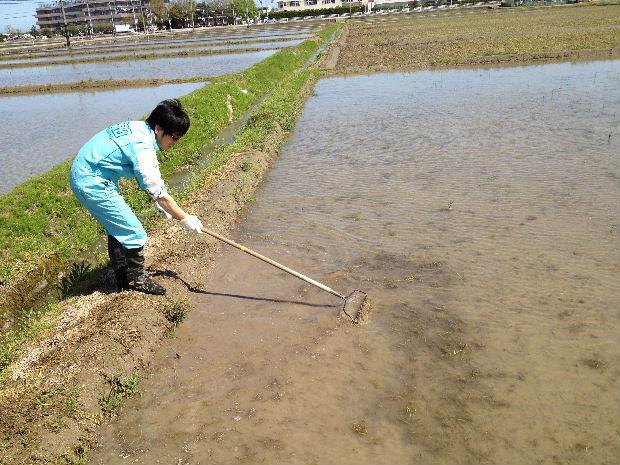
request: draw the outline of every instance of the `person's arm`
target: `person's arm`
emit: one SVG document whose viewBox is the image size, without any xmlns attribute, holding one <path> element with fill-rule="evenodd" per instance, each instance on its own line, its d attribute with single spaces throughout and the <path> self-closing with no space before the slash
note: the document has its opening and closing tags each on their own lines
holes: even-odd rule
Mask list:
<svg viewBox="0 0 620 465">
<path fill-rule="evenodd" d="M 156 199 L 155 200 L 160 209 L 169 215 L 170 217 L 181 221 L 184 227 L 188 230 L 199 234 L 203 229 L 203 225 L 199 218 L 193 215 L 186 213 L 167 192 Z"/>
<path fill-rule="evenodd" d="M 203 226 L 199 218 L 184 211 L 168 193 L 166 186 L 162 178 L 160 171 L 155 148 L 151 143 L 149 138 L 147 143 L 143 138 L 135 141 L 132 145 L 133 150 L 131 159 L 133 164 L 135 176 L 141 188 L 146 191 L 151 198 L 155 201 L 161 210 L 176 219 L 181 221 L 184 227 L 188 230 L 198 233 L 202 231 Z"/>
<path fill-rule="evenodd" d="M 156 201 L 161 208 L 175 219 L 180 220 L 184 220 L 188 215 L 176 202 L 168 193 L 156 199 Z"/>
</svg>

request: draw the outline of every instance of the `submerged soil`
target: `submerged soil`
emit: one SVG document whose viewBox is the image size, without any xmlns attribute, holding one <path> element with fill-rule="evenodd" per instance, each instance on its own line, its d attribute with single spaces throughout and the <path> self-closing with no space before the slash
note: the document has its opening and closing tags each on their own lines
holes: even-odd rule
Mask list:
<svg viewBox="0 0 620 465">
<path fill-rule="evenodd" d="M 191 78 L 162 79 L 158 78 L 154 79 L 122 80 L 102 80 L 104 81 L 91 80 L 72 83 L 65 83 L 3 87 L 0 88 L 0 95 L 35 95 L 45 93 L 57 93 L 78 92 L 102 90 L 117 89 L 152 87 L 157 87 L 168 84 L 178 84 L 194 82 L 207 82 L 215 78 L 208 76 L 196 76 Z"/>
<path fill-rule="evenodd" d="M 150 463 L 493 464 L 615 464 L 620 450 L 617 413 L 620 352 L 616 339 L 620 331 L 617 233 L 618 162 L 617 118 L 619 62 L 379 75 L 325 79 L 317 85 L 289 145 L 285 149 L 233 238 L 344 293 L 358 288 L 368 292 L 372 308 L 359 328 L 339 318 L 340 300 L 233 249 L 224 251 L 207 280 L 192 273 L 197 264 L 191 260 L 177 271 L 192 288 L 192 312 L 170 342 L 160 347 L 141 396 L 128 402 L 120 419 L 101 429 L 90 461 L 97 464 Z"/>
<path fill-rule="evenodd" d="M 31 67 L 51 66 L 73 64 L 118 62 L 122 62 L 170 58 L 183 57 L 195 57 L 219 55 L 232 55 L 270 50 L 270 48 L 257 46 L 258 47 L 251 47 L 223 50 L 191 50 L 173 51 L 166 53 L 152 53 L 132 54 L 102 57 L 87 57 L 80 59 L 60 59 L 43 63 L 35 62 L 27 62 L 4 64 L 0 62 L 0 69 L 9 69 Z"/>
<path fill-rule="evenodd" d="M 50 52 L 24 53 L 12 55 L 0 55 L 0 64 L 6 61 L 23 62 L 27 62 L 32 59 L 35 60 L 43 58 L 63 58 L 68 60 L 72 57 L 78 57 L 92 55 L 99 53 L 107 54 L 113 52 L 138 54 L 140 52 L 145 53 L 161 47 L 161 45 L 155 44 L 141 45 L 130 45 L 126 44 L 119 52 L 120 45 L 110 45 L 108 48 L 100 47 L 96 49 L 87 47 L 81 50 L 67 50 L 56 52 Z M 269 38 L 267 39 L 223 40 L 213 40 L 205 42 L 174 43 L 162 44 L 166 46 L 166 50 L 182 49 L 189 50 L 197 48 L 220 47 L 238 45 L 246 45 L 249 47 L 255 47 L 259 44 L 272 43 L 275 39 Z M 291 42 L 301 40 L 303 36 L 297 37 L 298 36 L 289 37 L 286 36 L 277 38 L 278 42 Z"/>
</svg>

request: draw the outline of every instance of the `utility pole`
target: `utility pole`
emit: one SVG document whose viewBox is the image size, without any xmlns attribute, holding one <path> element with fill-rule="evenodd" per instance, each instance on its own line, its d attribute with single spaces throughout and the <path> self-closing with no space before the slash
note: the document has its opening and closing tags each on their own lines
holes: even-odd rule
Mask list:
<svg viewBox="0 0 620 465">
<path fill-rule="evenodd" d="M 113 34 L 113 36 L 116 36 L 116 33 L 114 21 L 114 14 L 111 5 L 110 1 L 108 1 L 109 10 L 110 12 L 110 16 Z"/>
<path fill-rule="evenodd" d="M 131 0 L 131 5 L 132 13 L 134 21 L 134 29 L 137 33 L 138 27 L 138 22 L 135 11 L 134 4 L 134 0 Z"/>
<path fill-rule="evenodd" d="M 143 28 L 145 35 L 148 34 L 148 31 L 144 14 L 143 4 L 142 0 L 140 0 L 140 4 L 139 2 L 140 8 L 140 12 L 142 23 Z"/>
<path fill-rule="evenodd" d="M 66 46 L 69 48 L 71 46 L 70 41 L 70 35 L 68 30 L 68 26 L 64 7 L 64 2 L 63 0 L 59 0 L 59 1 L 61 8 L 63 19 L 65 32 L 66 40 Z"/>
<path fill-rule="evenodd" d="M 93 28 L 92 20 L 91 15 L 89 4 L 89 0 L 86 0 L 87 11 L 89 28 L 89 36 L 93 37 L 92 36 L 94 31 Z"/>
<path fill-rule="evenodd" d="M 190 0 L 191 15 L 192 33 L 194 33 L 195 29 L 195 23 L 194 19 L 195 13 L 195 4 L 194 0 Z"/>
</svg>

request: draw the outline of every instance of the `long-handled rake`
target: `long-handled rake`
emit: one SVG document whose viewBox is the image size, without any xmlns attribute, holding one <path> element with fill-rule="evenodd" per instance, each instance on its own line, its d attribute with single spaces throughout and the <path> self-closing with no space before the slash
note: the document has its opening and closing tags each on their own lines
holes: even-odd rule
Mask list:
<svg viewBox="0 0 620 465">
<path fill-rule="evenodd" d="M 234 247 L 259 259 L 288 273 L 331 294 L 340 298 L 344 301 L 341 312 L 348 317 L 352 321 L 357 323 L 360 316 L 363 305 L 367 297 L 366 293 L 360 290 L 354 290 L 346 296 L 339 293 L 327 286 L 304 275 L 281 264 L 248 248 L 233 241 L 215 232 L 203 227 L 202 232 L 206 233 Z"/>
</svg>

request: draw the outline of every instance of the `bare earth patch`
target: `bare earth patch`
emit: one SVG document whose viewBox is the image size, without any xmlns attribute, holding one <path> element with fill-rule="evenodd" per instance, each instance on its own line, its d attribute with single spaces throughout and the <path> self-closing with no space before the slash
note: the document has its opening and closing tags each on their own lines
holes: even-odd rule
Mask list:
<svg viewBox="0 0 620 465">
<path fill-rule="evenodd" d="M 468 66 L 490 66 L 620 57 L 618 25 L 620 5 L 603 6 L 552 7 L 535 9 L 458 10 L 433 14 L 418 14 L 402 15 L 391 21 L 372 19 L 353 22 L 343 43 L 334 73 L 357 73 L 416 70 Z"/>
</svg>

